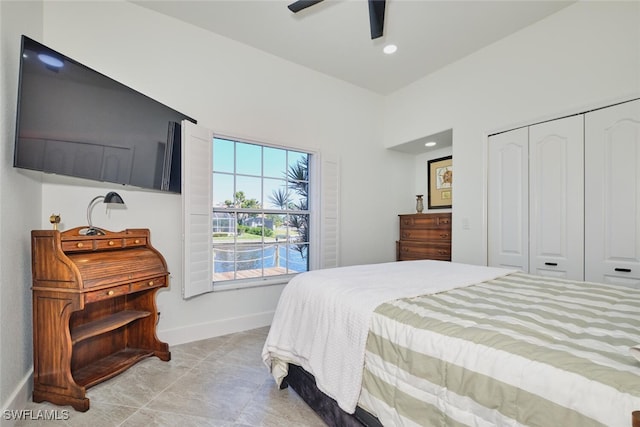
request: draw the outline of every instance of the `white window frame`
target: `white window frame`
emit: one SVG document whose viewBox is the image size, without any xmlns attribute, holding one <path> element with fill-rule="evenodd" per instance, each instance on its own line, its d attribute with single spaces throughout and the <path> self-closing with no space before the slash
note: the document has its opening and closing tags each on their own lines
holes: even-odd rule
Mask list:
<svg viewBox="0 0 640 427">
<path fill-rule="evenodd" d="M 228 140 L 233 142 L 250 144 L 262 147 L 267 147 L 309 154 L 309 197 L 307 201 L 309 207 L 308 211 L 309 219 L 309 270 L 316 269 L 318 265 L 318 261 L 319 257 L 315 254 L 320 251 L 320 242 L 316 239 L 320 233 L 315 232 L 318 215 L 316 207 L 320 207 L 320 185 L 315 181 L 320 175 L 315 171 L 317 162 L 316 159 L 317 155 L 317 151 L 295 147 L 262 142 L 228 135 L 215 134 L 215 138 Z M 253 278 L 228 280 L 224 281 L 213 282 L 213 291 L 215 292 L 286 283 L 293 277 L 300 273 L 292 273 L 273 276 L 265 276 Z M 255 213 L 255 211 L 241 208 L 233 208 L 228 210 L 230 212 Z M 282 214 L 283 211 L 275 209 L 260 209 L 266 213 Z"/>
<path fill-rule="evenodd" d="M 193 140 L 192 133 L 208 134 L 201 126 L 185 121 L 182 127 L 182 184 L 183 218 L 183 295 L 184 299 L 208 292 L 216 292 L 287 283 L 295 274 L 218 282 L 214 288 L 213 283 L 212 228 L 212 181 L 213 173 L 212 154 L 205 159 L 199 158 L 199 151 L 193 149 L 201 139 Z M 215 133 L 215 137 L 308 153 L 310 154 L 309 172 L 310 198 L 307 203 L 314 208 L 310 209 L 309 250 L 309 270 L 339 266 L 339 175 L 340 165 L 336 158 L 314 150 L 253 141 Z M 193 194 L 203 187 L 197 185 L 204 180 L 208 180 L 210 190 L 207 195 L 209 210 L 209 242 L 207 246 L 200 245 L 201 252 L 195 250 L 190 218 L 194 215 L 190 201 L 202 199 L 203 194 Z M 209 283 L 205 283 L 200 276 L 192 270 L 199 265 L 193 259 L 209 252 Z M 203 162 L 208 162 L 208 177 L 202 176 Z M 213 150 L 213 131 L 208 131 L 210 135 L 210 149 Z M 194 163 L 201 165 L 194 169 Z"/>
</svg>

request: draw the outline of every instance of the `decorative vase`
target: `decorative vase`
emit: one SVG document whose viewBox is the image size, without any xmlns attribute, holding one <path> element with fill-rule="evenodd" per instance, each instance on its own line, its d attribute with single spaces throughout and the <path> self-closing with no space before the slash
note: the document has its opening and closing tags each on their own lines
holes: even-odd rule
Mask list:
<svg viewBox="0 0 640 427">
<path fill-rule="evenodd" d="M 424 208 L 423 199 L 423 195 L 416 195 L 416 209 L 417 213 L 422 213 Z"/>
</svg>

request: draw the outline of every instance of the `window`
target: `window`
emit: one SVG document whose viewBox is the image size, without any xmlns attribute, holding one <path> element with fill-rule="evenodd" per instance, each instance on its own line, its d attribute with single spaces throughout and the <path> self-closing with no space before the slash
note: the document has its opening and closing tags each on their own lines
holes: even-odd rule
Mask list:
<svg viewBox="0 0 640 427">
<path fill-rule="evenodd" d="M 312 154 L 295 150 L 215 137 L 213 141 L 212 214 L 213 279 L 214 289 L 234 281 L 252 281 L 308 271 L 311 246 L 309 192 L 311 187 L 309 170 Z"/>
<path fill-rule="evenodd" d="M 306 153 L 296 150 L 266 146 L 217 137 L 212 130 L 185 120 L 182 124 L 182 255 L 182 295 L 186 299 L 217 290 L 233 289 L 271 283 L 283 283 L 296 272 L 320 268 L 330 268 L 339 266 L 340 206 L 340 163 L 333 153 L 321 152 Z M 251 228 L 269 228 L 269 218 L 274 221 L 274 230 L 279 226 L 278 241 L 266 231 L 256 238 L 255 243 L 265 248 L 271 243 L 277 244 L 279 261 L 285 260 L 282 274 L 270 276 L 263 250 L 259 259 L 260 267 L 243 269 L 242 264 L 235 261 L 242 243 L 238 237 L 241 230 L 238 221 L 246 219 Z M 214 229 L 217 237 L 226 238 L 225 244 L 233 249 L 233 268 L 224 273 L 232 273 L 235 278 L 214 282 L 214 265 L 213 246 L 221 246 L 223 242 L 214 237 Z M 260 166 L 247 167 L 250 163 L 248 157 L 238 158 L 243 149 L 259 151 Z M 260 182 L 259 191 L 249 186 L 240 190 L 237 182 Z M 260 202 L 260 207 L 243 207 L 242 198 L 247 205 L 252 198 Z M 239 277 L 255 269 L 261 273 L 246 279 Z M 298 172 L 303 172 L 306 158 L 306 179 L 297 179 Z M 213 162 L 214 145 L 218 148 L 215 168 Z M 220 185 L 219 190 L 213 191 L 213 180 Z M 300 264 L 294 257 L 298 249 Z M 271 204 L 270 195 L 279 202 Z M 308 193 L 304 196 L 305 182 Z M 235 197 L 239 190 L 244 194 Z M 222 184 L 226 178 L 227 188 Z"/>
</svg>

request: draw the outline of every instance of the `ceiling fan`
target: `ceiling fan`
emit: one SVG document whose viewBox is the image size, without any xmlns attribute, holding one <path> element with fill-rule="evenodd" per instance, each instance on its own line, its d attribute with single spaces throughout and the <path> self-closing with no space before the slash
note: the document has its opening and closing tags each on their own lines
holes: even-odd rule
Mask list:
<svg viewBox="0 0 640 427">
<path fill-rule="evenodd" d="M 383 34 L 385 7 L 385 0 L 368 0 L 371 35 L 371 40 L 381 37 Z M 322 0 L 298 0 L 288 5 L 288 8 L 295 13 L 321 2 Z"/>
</svg>

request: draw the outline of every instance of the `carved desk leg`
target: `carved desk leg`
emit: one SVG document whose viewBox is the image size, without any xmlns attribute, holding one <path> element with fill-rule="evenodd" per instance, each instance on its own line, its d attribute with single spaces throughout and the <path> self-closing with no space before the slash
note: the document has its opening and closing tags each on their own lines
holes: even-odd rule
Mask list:
<svg viewBox="0 0 640 427">
<path fill-rule="evenodd" d="M 73 379 L 70 368 L 72 351 L 72 344 L 69 329 L 69 320 L 72 313 L 77 310 L 81 309 L 77 294 L 73 294 L 58 292 L 34 291 L 33 296 L 33 329 L 34 351 L 34 379 L 33 401 L 38 402 L 47 401 L 60 405 L 70 405 L 79 411 L 87 411 L 89 407 L 89 400 L 85 396 L 85 388 L 78 385 Z"/>
</svg>

